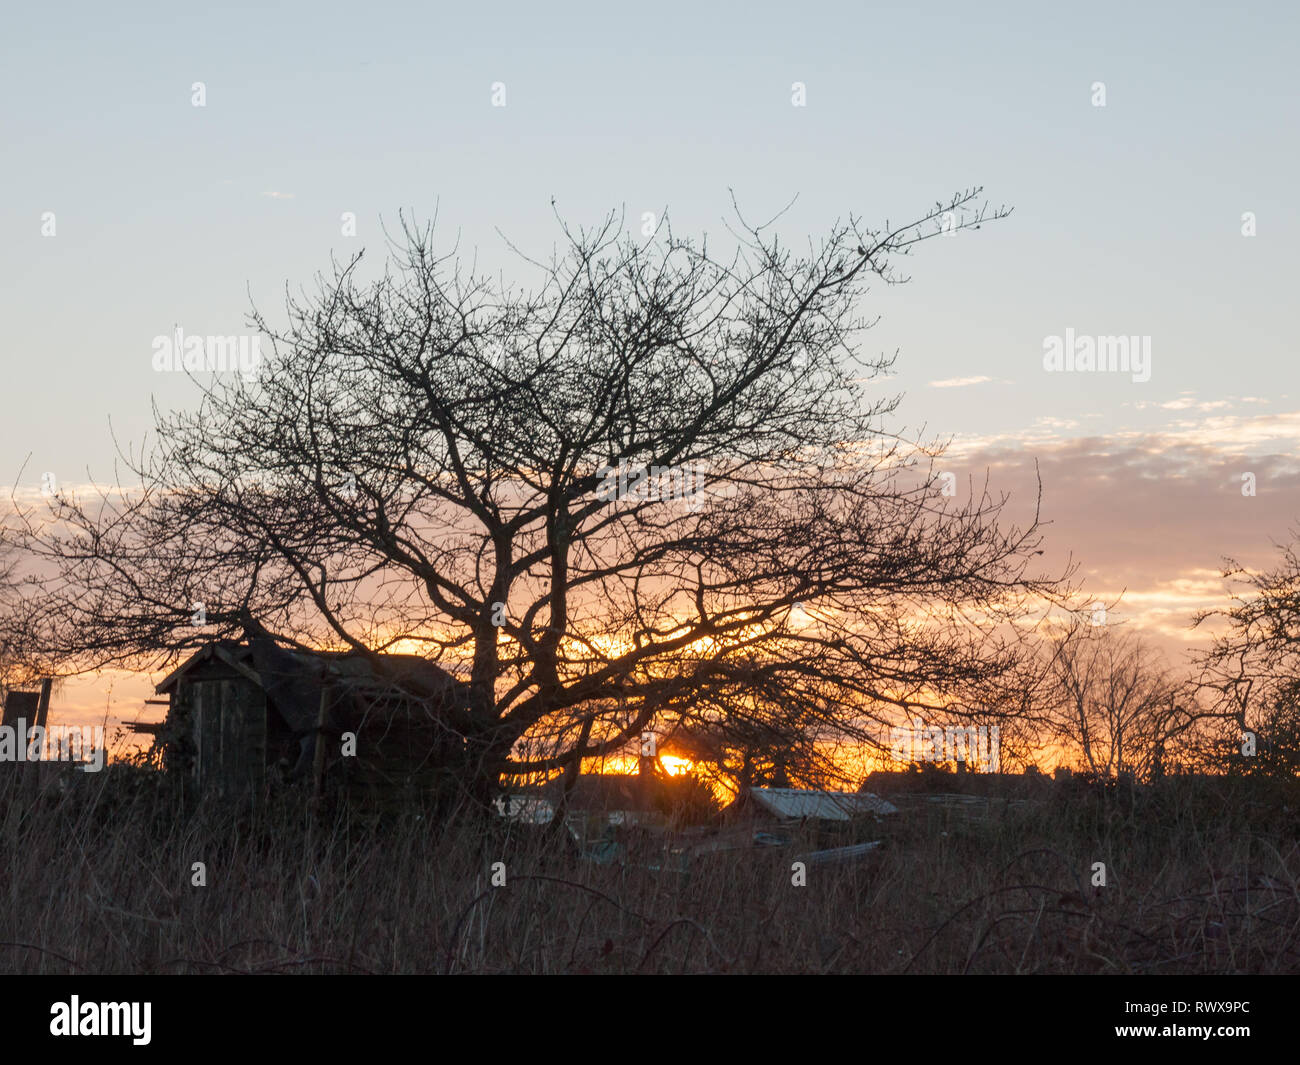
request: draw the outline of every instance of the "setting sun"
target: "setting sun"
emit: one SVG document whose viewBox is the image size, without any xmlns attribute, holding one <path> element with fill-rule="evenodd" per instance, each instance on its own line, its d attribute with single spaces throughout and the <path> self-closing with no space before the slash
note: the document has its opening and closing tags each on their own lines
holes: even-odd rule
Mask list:
<svg viewBox="0 0 1300 1065">
<path fill-rule="evenodd" d="M 686 775 L 694 769 L 694 763 L 686 758 L 670 755 L 661 755 L 658 760 L 666 773 L 671 776 Z"/>
</svg>

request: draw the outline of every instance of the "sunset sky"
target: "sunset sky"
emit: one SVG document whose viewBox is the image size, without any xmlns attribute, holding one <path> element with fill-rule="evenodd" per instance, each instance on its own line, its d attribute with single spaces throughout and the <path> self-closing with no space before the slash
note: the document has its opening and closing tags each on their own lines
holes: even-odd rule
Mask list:
<svg viewBox="0 0 1300 1065">
<path fill-rule="evenodd" d="M 1297 7 L 1283 2 L 1208 9 L 1188 4 L 983 5 L 977 30 L 965 4 L 574 5 L 562 20 L 540 5 L 251 4 L 156 7 L 163 20 L 87 7 L 72 23 L 56 5 L 8 10 L 0 50 L 0 136 L 6 149 L 0 215 L 6 400 L 0 424 L 0 471 L 21 494 L 37 494 L 46 471 L 66 485 L 113 480 L 115 443 L 140 445 L 152 410 L 192 404 L 196 389 L 184 376 L 155 373 L 151 345 L 160 334 L 241 334 L 251 298 L 275 319 L 285 291 L 363 247 L 377 260 L 400 208 L 429 218 L 481 268 L 528 280 L 505 240 L 543 258 L 560 235 L 550 203 L 573 225 L 594 224 L 613 208 L 639 230 L 643 213 L 669 211 L 674 230 L 727 246 L 731 189 L 748 218 L 767 219 L 798 197 L 777 226 L 793 245 L 817 240 L 850 213 L 871 226 L 913 217 L 965 187 L 982 185 L 991 206 L 1013 206 L 1010 218 L 917 248 L 906 287 L 874 287 L 860 310 L 882 320 L 866 337 L 863 355 L 899 351 L 895 376 L 871 388 L 904 395 L 894 427 L 954 440 L 944 469 L 1012 493 L 1011 516 L 1033 506 L 1035 460 L 1042 477 L 1049 569 L 1074 556 L 1087 589 L 1151 635 L 1176 661 L 1195 641 L 1186 626 L 1195 609 L 1225 603 L 1220 557 L 1263 565 L 1300 520 L 1300 377 L 1295 362 L 1300 103 L 1296 91 Z M 1044 343 L 1065 335 L 1150 337 L 1150 380 L 1119 372 L 1047 372 Z M 137 716 L 149 679 L 102 677 L 69 685 L 54 707 L 69 721 Z M 355 213 L 357 236 L 341 235 L 343 213 Z M 193 83 L 202 81 L 206 106 L 192 107 Z M 493 106 L 493 83 L 504 84 L 505 106 Z M 794 83 L 803 83 L 807 106 L 793 105 Z"/>
</svg>

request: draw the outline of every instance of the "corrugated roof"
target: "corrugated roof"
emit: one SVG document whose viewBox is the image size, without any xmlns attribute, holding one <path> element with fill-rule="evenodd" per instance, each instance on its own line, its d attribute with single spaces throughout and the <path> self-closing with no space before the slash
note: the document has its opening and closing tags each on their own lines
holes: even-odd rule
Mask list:
<svg viewBox="0 0 1300 1065">
<path fill-rule="evenodd" d="M 780 788 L 750 788 L 750 795 L 765 811 L 784 819 L 811 818 L 825 820 L 846 821 L 855 816 L 870 814 L 881 815 L 897 813 L 897 807 L 871 793 L 835 792 Z"/>
</svg>

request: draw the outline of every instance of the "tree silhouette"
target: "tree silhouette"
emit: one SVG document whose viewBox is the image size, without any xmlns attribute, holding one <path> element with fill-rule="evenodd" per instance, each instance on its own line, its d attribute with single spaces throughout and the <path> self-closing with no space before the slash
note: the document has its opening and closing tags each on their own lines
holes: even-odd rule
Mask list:
<svg viewBox="0 0 1300 1065">
<path fill-rule="evenodd" d="M 1271 569 L 1253 572 L 1229 559 L 1221 575 L 1236 586 L 1229 608 L 1198 612 L 1194 625 L 1217 622 L 1227 625 L 1208 649 L 1197 656 L 1199 692 L 1210 716 L 1217 720 L 1216 740 L 1219 762 L 1239 771 L 1291 777 L 1300 769 L 1300 540 L 1280 546 L 1281 561 Z"/>
<path fill-rule="evenodd" d="M 1100 779 L 1113 778 L 1130 773 L 1145 779 L 1163 775 L 1172 746 L 1187 728 L 1186 699 L 1166 666 L 1158 660 L 1150 647 L 1135 634 L 1105 626 L 1093 627 L 1088 619 L 1076 615 L 1053 649 L 1038 716 L 1049 735 L 1074 754 L 1085 771 Z"/>
<path fill-rule="evenodd" d="M 434 245 L 434 226 L 403 222 L 383 274 L 364 280 L 360 254 L 320 278 L 314 294 L 288 298 L 283 328 L 252 312 L 274 353 L 257 377 L 215 377 L 195 410 L 158 415 L 156 443 L 126 458 L 139 481 L 89 500 L 57 499 L 46 517 L 25 510 L 29 547 L 58 573 L 45 587 L 49 646 L 97 664 L 168 660 L 214 636 L 239 636 L 250 614 L 285 644 L 424 653 L 464 679 L 463 698 L 447 724 L 463 738 L 476 796 L 485 796 L 503 774 L 550 771 L 684 722 L 797 747 L 810 737 L 873 738 L 888 711 L 995 706 L 1023 682 L 1023 637 L 1012 623 L 1059 580 L 1028 572 L 1040 531 L 1000 526 L 1001 499 L 984 492 L 949 498 L 938 487 L 939 448 L 909 441 L 885 422 L 898 398 L 869 398 L 866 386 L 894 361 L 857 355 L 867 322 L 855 309 L 872 279 L 901 283 L 895 263 L 921 241 L 1008 214 L 976 206 L 975 188 L 903 225 L 869 229 L 851 217 L 801 255 L 736 210 L 734 253 L 719 259 L 663 222 L 651 238 L 632 239 L 614 215 L 591 231 L 562 226 L 563 247 L 546 262 L 522 259 L 536 284 L 522 289 L 480 275 Z"/>
</svg>

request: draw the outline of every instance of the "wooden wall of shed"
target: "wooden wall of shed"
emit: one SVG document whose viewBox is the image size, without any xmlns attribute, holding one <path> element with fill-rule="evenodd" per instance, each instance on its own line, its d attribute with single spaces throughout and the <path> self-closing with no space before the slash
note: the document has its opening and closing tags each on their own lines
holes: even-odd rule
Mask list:
<svg viewBox="0 0 1300 1065">
<path fill-rule="evenodd" d="M 269 704 L 261 688 L 220 661 L 201 662 L 181 678 L 172 692 L 168 718 L 168 769 L 178 771 L 196 794 L 234 796 L 279 781 L 278 761 L 282 758 L 295 765 L 299 755 L 298 739 Z M 341 688 L 333 694 L 334 713 L 323 737 L 326 786 L 382 801 L 426 797 L 464 779 L 465 746 L 462 738 L 446 726 L 445 709 L 402 697 L 376 697 L 369 693 L 346 694 Z M 356 757 L 343 757 L 341 748 L 343 731 L 356 733 Z"/>
<path fill-rule="evenodd" d="M 192 705 L 190 694 L 190 686 L 182 681 L 169 693 L 169 707 L 163 730 L 165 737 L 164 764 L 169 773 L 179 773 L 187 780 L 193 780 L 196 774 L 195 759 L 195 742 Z"/>
<path fill-rule="evenodd" d="M 214 675 L 183 679 L 173 694 L 169 722 L 174 722 L 177 733 L 185 738 L 180 768 L 187 769 L 198 792 L 229 797 L 260 790 L 265 780 L 267 756 L 267 723 L 266 700 L 260 688 L 239 675 Z"/>
</svg>

